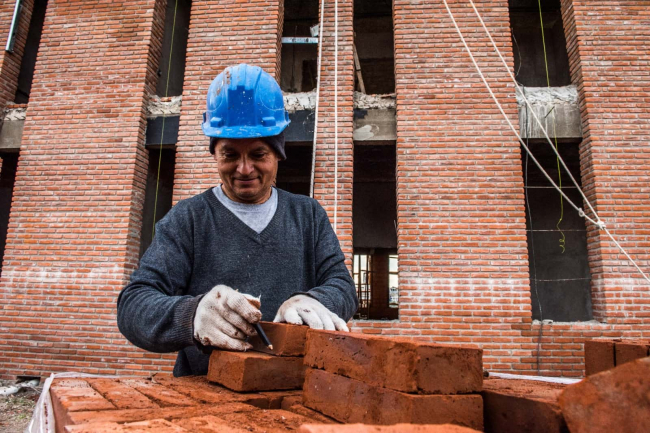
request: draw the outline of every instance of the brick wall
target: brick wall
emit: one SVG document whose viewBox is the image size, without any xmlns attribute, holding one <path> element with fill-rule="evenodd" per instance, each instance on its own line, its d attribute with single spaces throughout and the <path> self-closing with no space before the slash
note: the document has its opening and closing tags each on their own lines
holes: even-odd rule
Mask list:
<svg viewBox="0 0 650 433">
<path fill-rule="evenodd" d="M 245 63 L 261 67 L 272 76 L 276 76 L 279 66 L 279 40 L 283 15 L 282 8 L 278 0 L 220 1 L 211 1 L 193 2 L 190 25 L 179 135 L 177 147 L 174 188 L 174 203 L 202 192 L 207 188 L 218 184 L 219 180 L 215 162 L 208 149 L 208 140 L 201 130 L 202 114 L 205 110 L 207 89 L 214 78 L 228 66 Z"/>
<path fill-rule="evenodd" d="M 52 371 L 81 370 L 92 373 L 115 373 L 123 369 L 171 368 L 170 362 L 159 355 L 128 349 L 115 324 L 115 303 L 117 294 L 136 265 L 147 163 L 143 145 L 145 128 L 144 109 L 146 95 L 154 90 L 165 1 L 49 1 L 25 125 L 0 288 L 0 369 L 2 375 L 31 374 L 45 375 Z"/>
<path fill-rule="evenodd" d="M 476 343 L 485 349 L 484 358 L 486 368 L 508 368 L 517 361 L 527 339 L 511 325 L 531 322 L 523 188 L 519 144 L 491 99 L 465 51 L 442 2 L 394 1 L 396 91 L 397 95 L 397 178 L 399 273 L 400 292 L 399 323 L 357 323 L 364 332 L 411 336 L 426 341 Z M 512 84 L 469 5 L 462 1 L 448 1 L 491 86 L 516 126 L 517 111 Z M 513 64 L 507 0 L 475 2 L 509 64 Z"/>
<path fill-rule="evenodd" d="M 587 197 L 615 237 L 648 275 L 650 271 L 650 253 L 648 236 L 650 232 L 650 174 L 650 155 L 647 144 L 650 139 L 650 53 L 647 42 L 650 37 L 650 19 L 647 1 L 570 1 L 564 0 L 563 14 L 569 50 L 572 82 L 578 85 L 583 124 L 584 141 L 581 146 L 582 177 Z M 595 318 L 606 323 L 623 325 L 636 324 L 646 326 L 637 328 L 650 332 L 650 286 L 620 252 L 607 235 L 588 224 L 588 248 L 592 278 L 592 294 Z"/>
<path fill-rule="evenodd" d="M 316 151 L 316 162 L 314 186 L 314 196 L 326 210 L 333 226 L 335 198 L 334 184 L 335 166 L 335 129 L 334 92 L 335 80 L 338 80 L 338 178 L 336 231 L 349 268 L 352 261 L 352 203 L 353 181 L 353 114 L 354 80 L 353 45 L 353 0 L 338 0 L 338 78 L 335 74 L 335 11 L 334 2 L 326 2 L 324 12 L 323 44 L 322 48 L 320 94 Z"/>
<path fill-rule="evenodd" d="M 2 0 L 0 3 L 0 35 L 3 35 L 2 41 L 3 45 L 0 54 L 0 110 L 4 109 L 7 103 L 13 101 L 16 91 L 18 83 L 18 77 L 30 23 L 33 5 L 33 0 L 26 0 L 22 2 L 22 10 L 16 34 L 13 54 L 4 50 L 7 41 L 6 37 L 10 32 L 16 2 L 11 0 Z M 4 113 L 0 116 L 4 118 Z"/>
</svg>

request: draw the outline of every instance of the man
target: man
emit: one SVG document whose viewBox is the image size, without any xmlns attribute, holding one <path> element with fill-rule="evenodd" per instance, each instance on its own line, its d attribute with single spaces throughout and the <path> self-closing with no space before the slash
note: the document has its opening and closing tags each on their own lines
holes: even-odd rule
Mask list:
<svg viewBox="0 0 650 433">
<path fill-rule="evenodd" d="M 154 240 L 118 299 L 118 327 L 127 339 L 138 347 L 155 352 L 179 352 L 174 370 L 174 376 L 207 374 L 209 357 L 204 353 L 207 346 L 233 350 L 246 350 L 252 346 L 244 340 L 255 333 L 251 325 L 261 320 L 305 324 L 313 328 L 348 331 L 346 323 L 357 310 L 358 302 L 353 282 L 344 263 L 344 257 L 325 211 L 315 200 L 273 188 L 279 161 L 285 158 L 283 131 L 289 123 L 280 88 L 273 78 L 258 67 L 243 64 L 228 68 L 215 79 L 209 89 L 202 130 L 210 139 L 210 152 L 214 155 L 222 184 L 189 199 L 181 201 L 157 224 Z"/>
</svg>

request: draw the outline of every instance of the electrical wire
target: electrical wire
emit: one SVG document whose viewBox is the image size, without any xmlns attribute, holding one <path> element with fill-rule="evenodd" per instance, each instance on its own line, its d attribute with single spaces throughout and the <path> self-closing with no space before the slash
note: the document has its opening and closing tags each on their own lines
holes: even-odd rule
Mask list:
<svg viewBox="0 0 650 433">
<path fill-rule="evenodd" d="M 553 145 L 544 127 L 536 115 L 529 102 L 521 90 L 519 85 L 512 74 L 484 22 L 473 1 L 469 1 L 478 17 L 492 44 L 503 63 L 508 73 L 512 79 L 518 91 L 522 94 L 527 106 L 531 108 L 531 113 L 541 129 L 566 171 L 596 219 L 595 220 L 588 216 L 582 209 L 575 205 L 565 193 L 557 185 L 543 168 L 539 162 L 534 156 L 506 114 L 491 88 L 485 77 L 465 39 L 448 4 L 447 0 L 443 0 L 448 13 L 463 44 L 480 77 L 505 120 L 524 148 L 530 157 L 546 178 L 567 201 L 581 216 L 605 232 L 620 250 L 636 268 L 646 281 L 650 283 L 650 279 L 642 270 L 610 233 L 605 224 L 600 219 L 561 157 Z"/>
</svg>

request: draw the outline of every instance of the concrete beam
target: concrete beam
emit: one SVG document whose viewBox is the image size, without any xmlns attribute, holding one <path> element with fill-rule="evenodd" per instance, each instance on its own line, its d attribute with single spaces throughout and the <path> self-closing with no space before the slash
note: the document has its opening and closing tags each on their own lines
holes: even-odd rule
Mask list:
<svg viewBox="0 0 650 433">
<path fill-rule="evenodd" d="M 573 85 L 569 86 L 545 88 L 541 87 L 528 87 L 524 88 L 526 98 L 532 106 L 532 110 L 537 116 L 546 130 L 550 138 L 556 137 L 560 139 L 582 139 L 582 127 L 577 88 Z M 544 134 L 534 118 L 521 95 L 517 95 L 519 113 L 520 133 L 523 139 L 544 138 Z"/>
<path fill-rule="evenodd" d="M 14 120 L 8 121 L 6 120 L 2 123 L 0 133 L 0 151 L 19 151 L 20 149 L 23 132 L 23 130 L 25 119 L 20 120 Z"/>
</svg>

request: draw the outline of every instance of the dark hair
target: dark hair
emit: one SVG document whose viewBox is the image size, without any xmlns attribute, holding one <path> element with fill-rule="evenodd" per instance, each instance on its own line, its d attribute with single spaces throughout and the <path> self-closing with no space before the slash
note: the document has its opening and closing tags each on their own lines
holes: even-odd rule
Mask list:
<svg viewBox="0 0 650 433">
<path fill-rule="evenodd" d="M 267 143 L 277 154 L 281 160 L 286 160 L 285 147 L 285 136 L 283 131 L 279 134 L 274 136 L 266 137 L 260 137 L 260 139 Z M 215 151 L 219 138 L 217 137 L 210 137 L 209 148 L 211 154 L 214 155 Z"/>
</svg>

